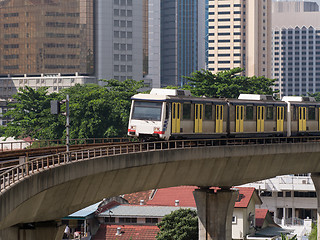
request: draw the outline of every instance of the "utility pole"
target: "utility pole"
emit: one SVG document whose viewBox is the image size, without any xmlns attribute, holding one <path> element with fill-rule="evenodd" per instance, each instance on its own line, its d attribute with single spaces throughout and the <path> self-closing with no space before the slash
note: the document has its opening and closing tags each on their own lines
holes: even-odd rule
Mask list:
<svg viewBox="0 0 320 240">
<path fill-rule="evenodd" d="M 69 158 L 70 142 L 70 138 L 69 140 L 70 134 L 70 119 L 69 100 L 69 96 L 67 93 L 66 98 L 66 99 L 61 101 L 61 102 L 57 100 L 51 100 L 50 105 L 51 103 L 51 114 L 58 115 L 60 112 L 60 105 L 64 103 L 66 104 L 66 112 L 61 114 L 66 115 L 66 146 L 67 158 L 67 162 L 69 162 Z"/>
<path fill-rule="evenodd" d="M 66 150 L 68 158 L 67 161 L 69 161 L 69 150 L 70 144 L 69 140 L 70 132 L 70 120 L 69 103 L 69 96 L 67 93 L 66 100 Z"/>
</svg>

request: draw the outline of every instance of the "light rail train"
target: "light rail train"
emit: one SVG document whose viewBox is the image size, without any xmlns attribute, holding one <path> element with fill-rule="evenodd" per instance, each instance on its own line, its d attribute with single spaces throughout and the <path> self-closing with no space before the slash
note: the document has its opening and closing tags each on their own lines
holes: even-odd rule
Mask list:
<svg viewBox="0 0 320 240">
<path fill-rule="evenodd" d="M 150 94 L 137 94 L 133 96 L 128 129 L 128 136 L 135 137 L 146 140 L 150 139 L 161 139 L 165 140 L 176 139 L 234 137 L 253 137 L 278 136 L 320 135 L 320 102 L 316 102 L 314 98 L 310 97 L 299 97 L 291 96 L 283 97 L 281 101 L 274 100 L 272 96 L 251 94 L 241 94 L 238 99 L 196 97 L 192 97 L 190 91 L 173 89 L 152 89 Z"/>
</svg>

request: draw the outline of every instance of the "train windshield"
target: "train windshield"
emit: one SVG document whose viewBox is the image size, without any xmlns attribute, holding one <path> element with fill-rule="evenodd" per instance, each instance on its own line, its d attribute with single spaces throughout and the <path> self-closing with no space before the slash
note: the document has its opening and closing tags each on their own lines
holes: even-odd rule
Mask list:
<svg viewBox="0 0 320 240">
<path fill-rule="evenodd" d="M 143 120 L 149 120 L 156 121 L 160 121 L 161 119 L 162 102 L 151 102 L 139 101 L 135 101 L 134 104 L 133 108 L 132 119 Z"/>
</svg>

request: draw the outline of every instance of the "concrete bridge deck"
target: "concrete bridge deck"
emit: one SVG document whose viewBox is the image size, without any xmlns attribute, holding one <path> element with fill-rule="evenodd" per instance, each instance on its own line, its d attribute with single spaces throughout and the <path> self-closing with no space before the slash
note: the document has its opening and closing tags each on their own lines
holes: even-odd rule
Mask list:
<svg viewBox="0 0 320 240">
<path fill-rule="evenodd" d="M 152 144 L 148 143 L 139 143 L 124 145 L 116 147 L 101 147 L 89 150 L 74 152 L 70 154 L 70 161 L 67 162 L 68 155 L 64 153 L 40 159 L 20 166 L 0 176 L 1 182 L 0 203 L 0 228 L 6 228 L 19 223 L 38 222 L 58 219 L 104 198 L 122 194 L 152 189 L 184 185 L 209 186 L 229 186 L 238 185 L 285 174 L 299 174 L 311 172 L 320 172 L 320 142 L 312 138 L 309 142 L 291 143 L 284 141 L 276 143 L 252 144 L 238 144 L 241 142 L 235 142 L 231 145 L 216 145 L 216 142 L 204 141 L 176 141 L 169 144 L 165 142 Z"/>
</svg>

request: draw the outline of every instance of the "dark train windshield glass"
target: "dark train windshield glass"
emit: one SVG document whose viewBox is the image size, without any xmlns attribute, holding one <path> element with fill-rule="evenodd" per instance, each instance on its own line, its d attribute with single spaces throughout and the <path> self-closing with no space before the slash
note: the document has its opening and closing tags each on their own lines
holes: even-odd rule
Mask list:
<svg viewBox="0 0 320 240">
<path fill-rule="evenodd" d="M 149 102 L 139 101 L 135 101 L 133 108 L 132 119 L 143 120 L 147 120 L 160 121 L 161 119 L 162 102 Z"/>
</svg>

